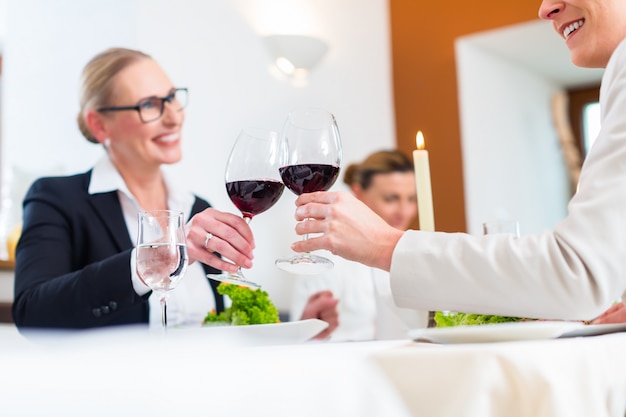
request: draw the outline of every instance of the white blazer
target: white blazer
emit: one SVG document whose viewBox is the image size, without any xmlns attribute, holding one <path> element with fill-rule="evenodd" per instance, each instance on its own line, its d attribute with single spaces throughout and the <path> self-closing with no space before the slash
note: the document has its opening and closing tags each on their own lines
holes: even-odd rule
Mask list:
<svg viewBox="0 0 626 417">
<path fill-rule="evenodd" d="M 504 235 L 472 236 L 465 234 L 407 231 L 395 247 L 390 271 L 393 296 L 398 306 L 432 310 L 444 310 L 552 319 L 592 319 L 599 315 L 615 301 L 626 295 L 626 41 L 622 41 L 611 57 L 603 77 L 600 90 L 601 130 L 582 167 L 578 191 L 568 204 L 568 216 L 558 223 L 553 231 L 533 236 L 523 236 L 517 239 Z"/>
</svg>

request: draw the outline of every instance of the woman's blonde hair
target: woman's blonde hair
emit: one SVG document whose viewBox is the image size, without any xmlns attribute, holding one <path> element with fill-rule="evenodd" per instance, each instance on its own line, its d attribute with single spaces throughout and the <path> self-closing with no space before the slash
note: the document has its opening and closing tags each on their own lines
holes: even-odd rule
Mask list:
<svg viewBox="0 0 626 417">
<path fill-rule="evenodd" d="M 91 142 L 98 143 L 98 142 L 88 127 L 85 120 L 85 113 L 90 109 L 94 109 L 108 105 L 113 91 L 113 85 L 112 81 L 117 74 L 127 67 L 143 59 L 152 59 L 149 55 L 139 51 L 125 48 L 110 48 L 95 56 L 87 63 L 82 72 L 80 90 L 80 110 L 77 119 L 79 129 L 85 138 Z"/>
<path fill-rule="evenodd" d="M 343 179 L 344 183 L 350 186 L 354 184 L 359 184 L 361 188 L 365 190 L 371 185 L 373 177 L 378 174 L 383 174 L 397 172 L 413 172 L 414 169 L 412 161 L 403 153 L 397 150 L 382 150 L 369 155 L 363 162 L 356 164 L 351 164 L 346 168 Z"/>
</svg>

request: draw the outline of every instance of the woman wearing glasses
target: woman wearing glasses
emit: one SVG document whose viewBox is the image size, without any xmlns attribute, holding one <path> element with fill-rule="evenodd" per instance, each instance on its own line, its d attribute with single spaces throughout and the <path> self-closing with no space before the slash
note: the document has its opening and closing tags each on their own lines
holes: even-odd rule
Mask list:
<svg viewBox="0 0 626 417">
<path fill-rule="evenodd" d="M 193 322 L 198 324 L 211 309 L 224 309 L 224 300 L 215 290 L 216 283 L 206 279 L 206 274 L 217 270 L 236 271 L 235 264 L 251 268 L 255 243 L 250 229 L 240 216 L 212 209 L 208 203 L 172 181 L 161 169 L 162 164 L 174 164 L 181 160 L 181 130 L 185 117 L 184 108 L 187 102 L 187 89 L 175 87 L 158 63 L 142 52 L 121 48 L 111 48 L 94 57 L 83 70 L 78 124 L 81 132 L 90 142 L 103 145 L 107 154 L 86 173 L 71 176 L 40 179 L 33 184 L 24 199 L 23 230 L 16 254 L 15 291 L 13 317 L 17 327 L 85 328 L 127 324 L 160 322 L 158 302 L 138 277 L 134 267 L 133 247 L 137 236 L 137 213 L 142 210 L 170 209 L 183 211 L 187 220 L 187 241 L 190 264 L 185 276 L 168 301 L 168 319 L 171 324 Z M 308 311 L 313 317 L 324 311 L 332 324 L 335 300 L 327 294 L 312 301 Z M 218 252 L 236 264 L 222 260 L 213 253 Z"/>
</svg>

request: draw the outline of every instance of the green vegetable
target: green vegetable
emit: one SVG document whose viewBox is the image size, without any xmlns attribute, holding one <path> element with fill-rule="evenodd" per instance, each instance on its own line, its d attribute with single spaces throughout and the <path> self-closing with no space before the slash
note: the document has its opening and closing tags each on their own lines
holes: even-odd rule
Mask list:
<svg viewBox="0 0 626 417">
<path fill-rule="evenodd" d="M 474 314 L 454 312 L 446 312 L 439 311 L 435 313 L 434 319 L 436 323 L 436 327 L 448 327 L 466 325 L 476 325 L 509 322 L 516 322 L 524 320 L 524 319 L 517 317 L 510 317 L 491 315 Z"/>
<path fill-rule="evenodd" d="M 202 324 L 217 323 L 224 323 L 234 325 L 245 325 L 258 324 L 279 323 L 279 317 L 278 310 L 274 305 L 269 298 L 268 293 L 259 289 L 254 290 L 247 287 L 230 284 L 222 282 L 217 288 L 218 293 L 228 296 L 232 302 L 231 306 L 226 308 L 223 312 L 217 314 L 213 311 L 209 312 L 205 318 Z"/>
</svg>

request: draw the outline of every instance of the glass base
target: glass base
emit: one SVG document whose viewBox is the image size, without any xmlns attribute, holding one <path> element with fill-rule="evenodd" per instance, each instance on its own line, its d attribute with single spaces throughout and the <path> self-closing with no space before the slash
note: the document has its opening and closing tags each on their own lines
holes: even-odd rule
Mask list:
<svg viewBox="0 0 626 417">
<path fill-rule="evenodd" d="M 248 280 L 242 273 L 223 273 L 221 274 L 207 274 L 207 278 L 214 280 L 242 286 L 250 287 L 252 289 L 258 289 L 262 287 L 258 284 Z"/>
<path fill-rule="evenodd" d="M 334 267 L 334 263 L 330 260 L 324 257 L 308 254 L 303 254 L 286 258 L 276 259 L 275 264 L 281 269 L 290 273 L 302 275 L 317 275 L 332 270 Z"/>
</svg>

